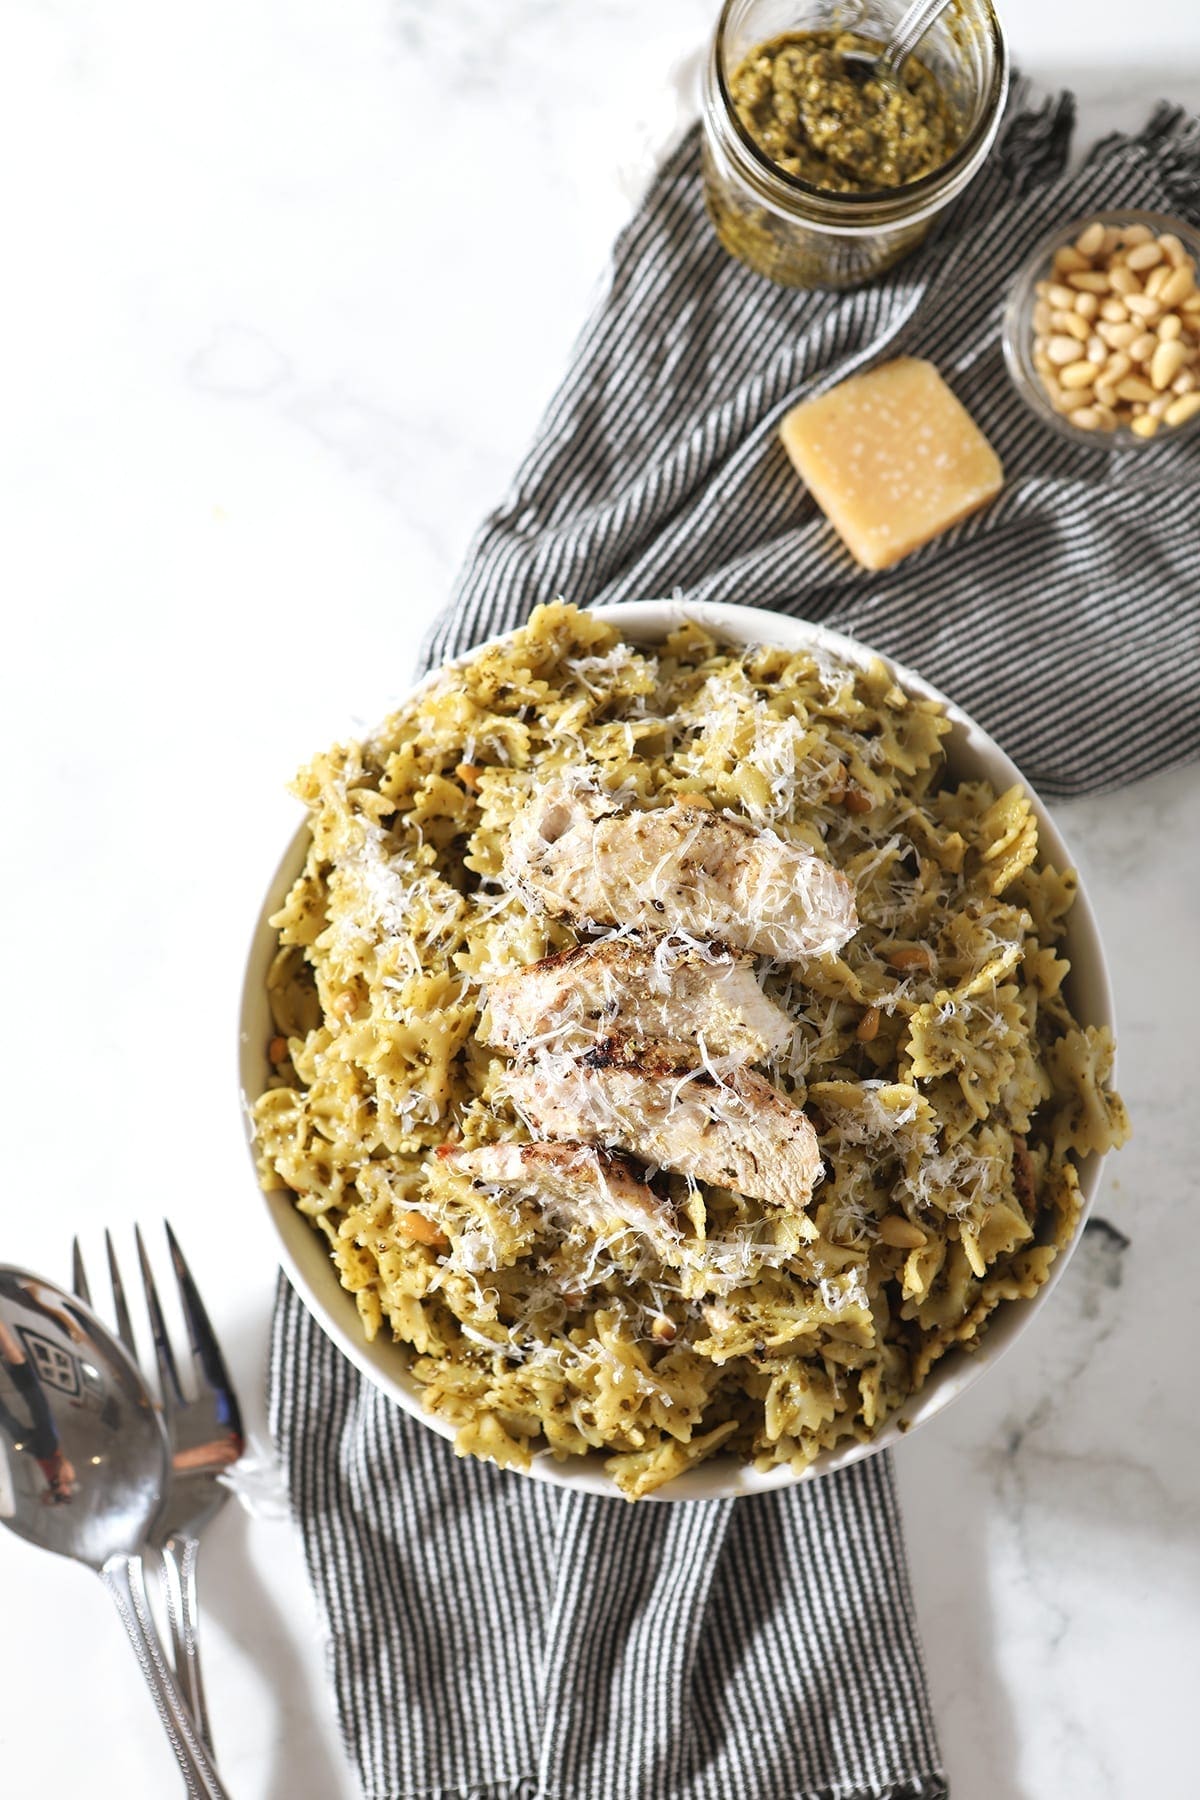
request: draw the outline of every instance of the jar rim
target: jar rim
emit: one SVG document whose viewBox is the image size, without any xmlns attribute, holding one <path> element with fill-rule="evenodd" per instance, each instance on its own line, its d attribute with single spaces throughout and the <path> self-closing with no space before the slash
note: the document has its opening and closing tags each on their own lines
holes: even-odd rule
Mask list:
<svg viewBox="0 0 1200 1800">
<path fill-rule="evenodd" d="M 906 213 L 914 203 L 935 198 L 958 174 L 969 172 L 973 161 L 991 143 L 1007 93 L 1009 72 L 1007 42 L 992 0 L 979 0 L 993 49 L 989 99 L 969 133 L 946 161 L 926 175 L 899 186 L 857 190 L 849 192 L 821 188 L 781 169 L 761 149 L 739 119 L 726 79 L 721 48 L 729 17 L 738 0 L 724 0 L 712 41 L 709 67 L 719 93 L 725 118 L 735 133 L 735 148 L 747 155 L 757 176 L 777 184 L 779 191 L 813 203 L 818 211 L 840 212 L 848 221 L 856 212 L 900 205 Z"/>
</svg>

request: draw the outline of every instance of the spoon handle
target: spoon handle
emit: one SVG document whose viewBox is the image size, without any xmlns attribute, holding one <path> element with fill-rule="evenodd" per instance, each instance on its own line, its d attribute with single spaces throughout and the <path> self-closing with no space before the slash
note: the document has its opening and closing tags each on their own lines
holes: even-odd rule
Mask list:
<svg viewBox="0 0 1200 1800">
<path fill-rule="evenodd" d="M 897 24 L 880 59 L 880 66 L 895 79 L 898 75 L 906 59 L 947 4 L 949 0 L 913 0 Z"/>
<path fill-rule="evenodd" d="M 174 1532 L 162 1546 L 161 1554 L 176 1678 L 184 1692 L 189 1711 L 201 1739 L 211 1752 L 212 1738 L 200 1666 L 196 1566 L 199 1544 L 195 1536 Z"/>
<path fill-rule="evenodd" d="M 187 1784 L 188 1793 L 196 1800 L 228 1800 L 228 1795 L 188 1713 L 182 1695 L 166 1663 L 147 1600 L 141 1557 L 118 1553 L 109 1559 L 99 1572 L 120 1615 Z"/>
</svg>

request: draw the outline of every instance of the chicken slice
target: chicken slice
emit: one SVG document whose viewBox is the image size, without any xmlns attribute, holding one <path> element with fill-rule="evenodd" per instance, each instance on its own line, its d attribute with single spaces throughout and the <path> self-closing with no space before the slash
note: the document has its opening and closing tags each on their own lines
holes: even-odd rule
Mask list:
<svg viewBox="0 0 1200 1800">
<path fill-rule="evenodd" d="M 822 1169 L 817 1136 L 807 1115 L 756 1073 L 742 1065 L 721 1078 L 701 1065 L 684 1067 L 664 1052 L 612 1040 L 580 1059 L 545 1052 L 528 1062 L 511 1065 L 506 1076 L 508 1095 L 535 1132 L 554 1139 L 572 1139 L 625 1150 L 644 1160 L 794 1213 L 805 1210 Z"/>
<path fill-rule="evenodd" d="M 661 1256 L 668 1253 L 679 1237 L 670 1204 L 654 1193 L 635 1166 L 624 1158 L 590 1144 L 562 1142 L 525 1144 L 502 1142 L 466 1149 L 452 1145 L 441 1145 L 435 1153 L 444 1165 L 488 1186 L 524 1190 L 533 1194 L 542 1205 L 558 1205 L 581 1219 L 596 1235 L 603 1236 L 615 1229 L 629 1228 L 646 1238 Z"/>
<path fill-rule="evenodd" d="M 668 938 L 653 945 L 616 939 L 581 946 L 490 981 L 487 993 L 489 1019 L 484 1041 L 515 1056 L 552 1042 L 554 1049 L 579 1055 L 612 1034 L 693 1046 L 702 1041 L 708 1051 L 753 1062 L 780 1051 L 791 1039 L 793 1028 L 788 1016 L 761 991 L 749 959 L 724 951 L 695 948 Z"/>
<path fill-rule="evenodd" d="M 507 876 L 527 904 L 586 926 L 611 925 L 675 929 L 788 961 L 837 952 L 858 927 L 853 888 L 845 876 L 809 850 L 787 843 L 776 834 L 683 800 L 649 811 L 621 812 L 602 796 L 575 792 L 558 782 L 540 792 L 513 824 L 506 860 Z"/>
</svg>

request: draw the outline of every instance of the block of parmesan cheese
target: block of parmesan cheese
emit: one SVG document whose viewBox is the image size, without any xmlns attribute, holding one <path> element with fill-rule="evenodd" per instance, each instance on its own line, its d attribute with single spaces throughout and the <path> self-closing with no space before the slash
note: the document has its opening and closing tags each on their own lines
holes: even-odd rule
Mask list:
<svg viewBox="0 0 1200 1800">
<path fill-rule="evenodd" d="M 823 395 L 793 408 L 783 419 L 780 436 L 791 459 L 812 494 L 859 563 L 872 571 L 888 567 L 992 499 L 1003 485 L 1003 472 L 997 454 L 930 362 L 903 357 L 850 378 Z"/>
</svg>

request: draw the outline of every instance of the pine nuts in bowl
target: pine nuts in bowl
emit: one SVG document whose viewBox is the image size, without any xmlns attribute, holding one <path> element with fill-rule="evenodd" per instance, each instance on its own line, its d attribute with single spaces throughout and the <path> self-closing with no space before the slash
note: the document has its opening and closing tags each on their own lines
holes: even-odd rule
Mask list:
<svg viewBox="0 0 1200 1800">
<path fill-rule="evenodd" d="M 1060 435 L 1099 448 L 1135 445 L 1195 428 L 1200 418 L 1200 231 L 1175 216 L 1127 209 L 1097 214 L 1069 222 L 1038 244 L 1015 278 L 1003 326 L 1003 347 L 1009 373 L 1023 400 Z"/>
</svg>

